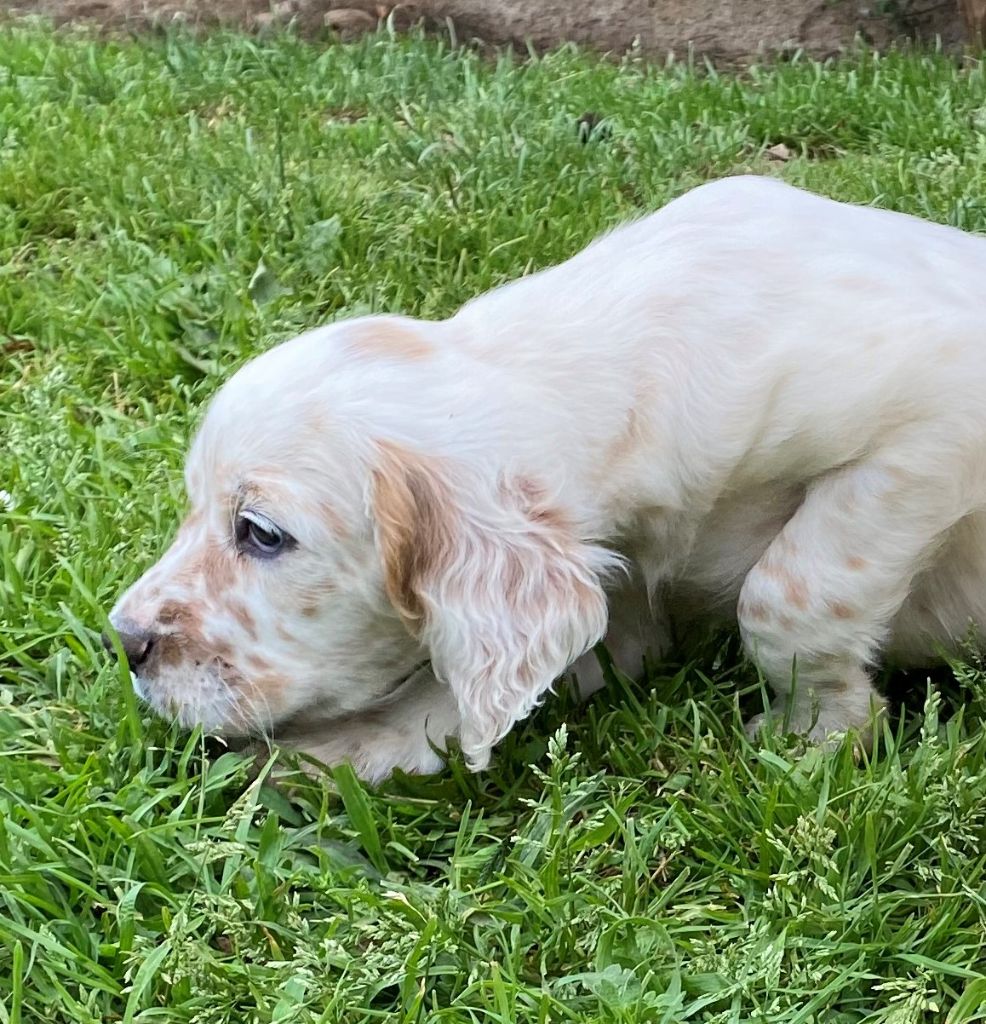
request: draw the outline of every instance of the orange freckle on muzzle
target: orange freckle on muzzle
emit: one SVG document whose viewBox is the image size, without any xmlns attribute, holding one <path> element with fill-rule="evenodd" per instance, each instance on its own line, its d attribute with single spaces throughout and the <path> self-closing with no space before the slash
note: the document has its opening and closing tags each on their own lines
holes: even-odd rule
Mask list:
<svg viewBox="0 0 986 1024">
<path fill-rule="evenodd" d="M 255 620 L 244 603 L 237 600 L 231 600 L 228 606 L 233 617 L 251 642 L 256 642 L 258 639 L 258 633 Z"/>
<path fill-rule="evenodd" d="M 219 548 L 212 548 L 204 557 L 202 561 L 202 573 L 205 580 L 207 592 L 215 595 L 226 591 L 233 587 L 236 581 L 236 564 L 231 553 Z"/>
<path fill-rule="evenodd" d="M 158 624 L 162 626 L 187 628 L 198 624 L 194 622 L 189 606 L 174 600 L 170 600 L 162 604 L 158 611 L 156 618 Z"/>
</svg>

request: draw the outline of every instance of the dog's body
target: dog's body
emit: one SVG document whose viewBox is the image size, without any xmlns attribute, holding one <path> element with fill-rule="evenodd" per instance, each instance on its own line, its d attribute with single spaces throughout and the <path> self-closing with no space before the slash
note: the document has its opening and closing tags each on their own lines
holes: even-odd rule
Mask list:
<svg viewBox="0 0 986 1024">
<path fill-rule="evenodd" d="M 149 701 L 187 721 L 235 730 L 291 720 L 296 742 L 328 762 L 350 758 L 367 777 L 438 767 L 431 745 L 456 735 L 473 765 L 484 765 L 494 744 L 577 658 L 603 637 L 618 664 L 631 673 L 663 635 L 659 608 L 732 618 L 795 726 L 816 735 L 864 727 L 878 701 L 867 670 L 882 653 L 913 663 L 931 659 L 986 618 L 986 241 L 903 215 L 838 204 L 766 179 L 732 178 L 696 189 L 651 216 L 607 235 L 565 264 L 499 288 L 437 324 L 385 316 L 334 324 L 281 345 L 241 370 L 215 399 L 190 456 L 187 481 L 193 509 L 170 552 L 122 598 L 113 616 Z M 599 685 L 592 651 L 575 665 L 584 687 Z"/>
</svg>

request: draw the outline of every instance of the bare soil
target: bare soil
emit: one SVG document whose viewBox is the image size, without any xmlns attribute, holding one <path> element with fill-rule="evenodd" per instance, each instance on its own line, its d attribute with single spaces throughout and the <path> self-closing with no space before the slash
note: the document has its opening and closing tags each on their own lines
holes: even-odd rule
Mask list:
<svg viewBox="0 0 986 1024">
<path fill-rule="evenodd" d="M 835 54 L 859 38 L 881 49 L 903 39 L 930 43 L 938 37 L 948 49 L 961 47 L 963 32 L 959 0 L 659 0 L 422 0 L 398 5 L 370 0 L 9 0 L 0 0 L 0 13 L 43 14 L 60 23 L 93 22 L 111 29 L 139 30 L 180 20 L 196 26 L 233 25 L 259 31 L 290 20 L 304 33 L 333 32 L 348 38 L 373 28 L 381 18 L 391 17 L 400 29 L 421 19 L 432 27 L 453 27 L 458 40 L 478 39 L 488 43 L 532 44 L 541 49 L 569 40 L 620 53 L 634 46 L 654 56 L 695 54 L 732 61 L 801 50 L 820 57 Z"/>
</svg>

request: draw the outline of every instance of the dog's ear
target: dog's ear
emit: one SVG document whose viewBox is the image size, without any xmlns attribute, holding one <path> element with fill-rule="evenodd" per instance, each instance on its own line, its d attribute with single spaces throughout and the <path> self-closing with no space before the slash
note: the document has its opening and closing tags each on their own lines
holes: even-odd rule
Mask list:
<svg viewBox="0 0 986 1024">
<path fill-rule="evenodd" d="M 486 767 L 492 748 L 517 721 L 527 716 L 566 667 L 604 636 L 608 608 L 601 578 L 620 563 L 617 555 L 579 540 L 561 515 L 545 506 L 531 485 L 465 479 L 439 460 L 429 459 L 390 445 L 380 445 L 380 458 L 373 474 L 372 508 L 388 596 L 407 626 L 429 649 L 436 674 L 452 688 L 461 714 L 461 746 L 472 769 Z"/>
</svg>

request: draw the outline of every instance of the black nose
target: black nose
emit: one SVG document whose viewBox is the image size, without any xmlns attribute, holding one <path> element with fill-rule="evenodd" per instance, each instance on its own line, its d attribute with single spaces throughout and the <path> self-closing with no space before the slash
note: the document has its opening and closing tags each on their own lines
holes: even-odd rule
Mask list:
<svg viewBox="0 0 986 1024">
<path fill-rule="evenodd" d="M 147 660 L 153 648 L 155 641 L 155 636 L 153 632 L 128 621 L 122 621 L 115 626 L 130 667 L 135 672 Z M 102 644 L 111 655 L 115 655 L 115 650 L 109 635 L 102 633 Z"/>
</svg>

